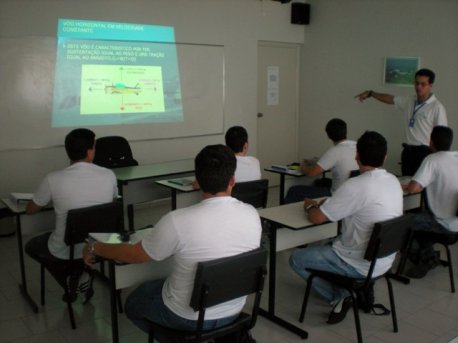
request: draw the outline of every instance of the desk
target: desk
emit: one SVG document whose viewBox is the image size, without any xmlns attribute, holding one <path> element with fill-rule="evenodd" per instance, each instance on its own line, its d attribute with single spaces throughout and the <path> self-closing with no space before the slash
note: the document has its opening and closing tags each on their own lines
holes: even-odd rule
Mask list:
<svg viewBox="0 0 458 343">
<path fill-rule="evenodd" d="M 197 203 L 202 200 L 202 195 L 200 191 L 193 188 L 192 185 L 180 185 L 169 181 L 172 179 L 162 180 L 156 181 L 157 184 L 170 189 L 172 202 L 171 206 L 172 210 L 179 208 L 187 207 Z M 187 179 L 194 180 L 196 177 L 187 177 Z"/>
<path fill-rule="evenodd" d="M 302 338 L 308 338 L 308 333 L 304 330 L 282 319 L 275 314 L 276 278 L 276 252 L 324 239 L 337 236 L 337 223 L 329 222 L 319 225 L 312 224 L 307 218 L 307 215 L 303 208 L 303 202 L 298 202 L 291 204 L 269 208 L 258 210 L 259 214 L 263 222 L 263 226 L 269 230 L 269 286 L 268 311 L 260 308 L 259 314 L 298 335 Z"/>
<path fill-rule="evenodd" d="M 185 175 L 194 174 L 194 159 L 186 159 L 188 160 L 183 160 L 160 163 L 119 168 L 113 169 L 119 185 L 119 191 L 123 198 L 123 202 L 127 204 L 132 204 L 163 198 L 162 196 L 157 197 L 154 190 L 160 189 L 155 183 L 154 181 L 159 179 L 170 178 L 175 175 Z"/>
<path fill-rule="evenodd" d="M 264 168 L 265 171 L 281 175 L 280 176 L 280 189 L 279 204 L 282 205 L 284 204 L 285 192 L 286 188 L 290 188 L 292 186 L 300 184 L 311 185 L 315 179 L 319 178 L 319 176 L 315 177 L 310 177 L 298 170 L 282 170 L 274 168 Z M 302 182 L 298 182 L 298 179 L 302 179 Z M 286 176 L 291 176 L 287 180 Z"/>
<path fill-rule="evenodd" d="M 140 264 L 123 264 L 109 259 L 109 275 L 110 297 L 111 322 L 112 328 L 112 342 L 119 343 L 119 333 L 117 311 L 118 311 L 117 302 L 117 291 L 126 288 L 137 285 L 149 280 L 162 279 L 168 277 L 172 269 L 172 257 L 162 261 L 152 261 Z M 89 234 L 94 238 L 100 241 L 115 243 L 120 243 L 119 234 Z M 149 228 L 137 232 L 130 237 L 130 241 L 133 245 L 139 241 L 154 228 Z"/>
<path fill-rule="evenodd" d="M 168 162 L 118 168 L 113 170 L 118 182 L 118 186 L 121 197 L 122 196 L 123 206 L 126 210 L 130 205 L 165 198 L 169 196 L 168 192 L 162 187 L 156 184 L 155 181 L 166 178 L 170 178 L 173 176 L 184 176 L 194 174 L 194 159 L 185 159 L 187 160 L 172 161 Z M 133 211 L 129 210 L 127 217 L 129 221 L 129 227 L 133 225 Z"/>
<path fill-rule="evenodd" d="M 403 195 L 403 211 L 405 212 L 410 210 L 419 208 L 421 207 L 422 197 L 422 193 L 413 193 L 411 194 L 404 190 Z M 411 176 L 399 176 L 398 179 L 401 185 L 405 185 L 409 183 L 411 179 Z"/>
<path fill-rule="evenodd" d="M 23 234 L 35 234 L 53 230 L 55 226 L 55 215 L 51 208 L 47 208 L 31 216 L 30 216 L 25 213 L 26 203 L 16 203 L 8 199 L 2 199 L 2 202 L 6 205 L 9 210 L 15 217 L 17 234 L 16 235 L 18 243 L 18 249 L 21 277 L 21 282 L 19 286 L 21 293 L 25 298 L 35 313 L 38 313 L 38 306 L 28 292 L 27 283 L 25 264 L 24 260 L 23 239 Z"/>
</svg>

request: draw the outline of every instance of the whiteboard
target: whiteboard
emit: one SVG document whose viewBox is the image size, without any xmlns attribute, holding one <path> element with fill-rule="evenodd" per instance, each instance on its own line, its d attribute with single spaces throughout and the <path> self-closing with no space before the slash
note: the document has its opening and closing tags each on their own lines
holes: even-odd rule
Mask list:
<svg viewBox="0 0 458 343">
<path fill-rule="evenodd" d="M 3 87 L 0 93 L 0 151 L 44 148 L 63 145 L 64 136 L 73 128 L 51 128 L 51 119 L 57 42 L 55 37 L 26 37 L 22 38 L 0 38 L 0 73 Z M 224 66 L 224 46 L 177 43 L 177 48 L 184 115 L 183 122 L 99 126 L 90 127 L 98 137 L 109 135 L 120 135 L 126 137 L 129 141 L 161 139 L 219 134 L 223 133 L 225 93 Z"/>
</svg>

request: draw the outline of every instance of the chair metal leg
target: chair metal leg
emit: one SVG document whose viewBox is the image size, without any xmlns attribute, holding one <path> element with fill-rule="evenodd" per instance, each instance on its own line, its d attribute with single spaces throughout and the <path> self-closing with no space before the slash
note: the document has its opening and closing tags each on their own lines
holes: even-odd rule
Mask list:
<svg viewBox="0 0 458 343">
<path fill-rule="evenodd" d="M 354 315 L 356 331 L 357 331 L 357 337 L 358 343 L 363 343 L 361 328 L 359 314 L 359 308 L 357 299 L 356 295 L 353 290 L 348 289 L 348 290 L 350 293 L 352 300 L 352 304 Z"/>
<path fill-rule="evenodd" d="M 118 312 L 122 314 L 123 312 L 123 306 L 122 302 L 121 293 L 122 290 L 120 289 L 116 291 L 117 295 L 118 309 Z"/>
<path fill-rule="evenodd" d="M 151 330 L 148 335 L 148 343 L 154 343 L 154 334 L 152 330 Z"/>
<path fill-rule="evenodd" d="M 40 285 L 41 305 L 44 306 L 45 302 L 45 269 L 42 263 L 40 266 Z"/>
<path fill-rule="evenodd" d="M 398 328 L 396 311 L 395 306 L 394 295 L 393 291 L 392 284 L 388 276 L 386 276 L 385 279 L 387 283 L 389 293 L 389 297 L 391 310 L 392 317 L 393 327 L 394 332 L 398 332 Z"/>
<path fill-rule="evenodd" d="M 306 309 L 310 292 L 311 291 L 311 287 L 313 280 L 314 276 L 312 275 L 308 278 L 307 283 L 307 285 L 306 290 L 304 296 L 303 302 L 300 314 L 299 321 L 302 323 L 304 319 Z"/>
<path fill-rule="evenodd" d="M 448 245 L 445 245 L 447 255 L 447 259 L 449 272 L 451 287 L 451 292 L 454 293 L 455 293 L 455 288 L 453 271 L 451 255 L 450 250 Z"/>
<path fill-rule="evenodd" d="M 72 329 L 76 329 L 74 314 L 71 301 L 70 300 L 70 295 L 67 287 L 64 288 L 66 301 L 70 319 Z"/>
</svg>

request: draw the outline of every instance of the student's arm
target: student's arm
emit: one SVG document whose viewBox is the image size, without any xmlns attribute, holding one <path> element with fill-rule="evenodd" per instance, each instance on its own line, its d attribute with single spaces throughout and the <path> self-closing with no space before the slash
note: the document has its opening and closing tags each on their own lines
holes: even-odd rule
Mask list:
<svg viewBox="0 0 458 343">
<path fill-rule="evenodd" d="M 354 97 L 355 98 L 362 102 L 368 98 L 372 97 L 381 102 L 388 104 L 394 104 L 394 96 L 389 94 L 379 93 L 376 92 L 371 90 L 367 90 L 359 94 Z"/>
<path fill-rule="evenodd" d="M 103 258 L 115 260 L 121 262 L 134 264 L 135 263 L 142 263 L 147 262 L 152 260 L 150 256 L 146 253 L 142 246 L 141 241 L 133 245 L 125 243 L 117 244 L 110 244 L 99 242 L 87 243 L 83 250 L 83 257 L 86 264 L 90 266 L 94 263 L 94 257 L 97 256 L 103 257 Z M 92 248 L 92 255 L 91 252 L 91 246 Z"/>
<path fill-rule="evenodd" d="M 320 204 L 314 200 L 306 198 L 304 201 L 304 207 L 306 210 L 309 221 L 313 223 L 314 224 L 321 224 L 327 221 L 328 221 L 328 219 L 320 209 L 319 206 Z"/>
<path fill-rule="evenodd" d="M 408 193 L 418 193 L 422 191 L 423 189 L 423 188 L 420 183 L 417 182 L 413 180 L 412 179 L 408 185 L 407 185 L 406 189 Z"/>
<path fill-rule="evenodd" d="M 324 171 L 322 167 L 321 167 L 317 164 L 313 165 L 306 165 L 302 167 L 303 172 L 308 176 L 313 177 L 322 174 Z"/>
<path fill-rule="evenodd" d="M 26 212 L 28 215 L 32 215 L 38 212 L 42 209 L 42 206 L 36 204 L 33 200 L 28 203 L 26 208 Z"/>
</svg>

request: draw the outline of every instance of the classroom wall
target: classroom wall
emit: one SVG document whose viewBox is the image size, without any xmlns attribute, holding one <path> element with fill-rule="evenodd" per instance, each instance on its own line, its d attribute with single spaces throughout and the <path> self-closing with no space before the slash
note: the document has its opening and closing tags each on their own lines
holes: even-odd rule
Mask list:
<svg viewBox="0 0 458 343">
<path fill-rule="evenodd" d="M 385 56 L 417 56 L 421 58 L 421 66 L 432 68 L 438 74 L 434 91 L 447 109 L 450 126 L 458 133 L 458 100 L 453 95 L 458 73 L 457 57 L 458 53 L 458 2 L 454 0 L 345 0 L 307 0 L 311 5 L 311 24 L 306 26 L 289 24 L 290 5 L 267 0 L 93 0 L 0 0 L 0 38 L 37 36 L 52 37 L 56 35 L 56 21 L 58 17 L 144 23 L 176 26 L 177 40 L 188 43 L 219 44 L 225 45 L 226 82 L 225 129 L 237 123 L 249 129 L 251 152 L 256 152 L 257 42 L 261 40 L 303 44 L 301 55 L 300 124 L 299 157 L 318 156 L 331 146 L 322 129 L 331 117 L 341 117 L 349 123 L 349 138 L 357 138 L 365 129 L 378 130 L 389 140 L 388 169 L 397 171 L 403 132 L 399 114 L 392 107 L 369 100 L 364 105 L 352 99 L 354 95 L 366 89 L 396 94 L 411 94 L 412 89 L 382 85 L 383 60 Z M 4 197 L 11 191 L 31 192 L 47 172 L 64 167 L 68 163 L 62 147 L 32 150 L 4 151 L 0 148 L 0 195 Z M 223 137 L 219 135 L 201 137 L 134 142 L 132 146 L 135 156 L 142 164 L 193 157 L 203 145 L 223 142 Z M 453 145 L 455 150 L 458 146 L 458 137 Z M 0 134 L 9 128 L 0 127 Z"/>
<path fill-rule="evenodd" d="M 347 121 L 349 128 L 349 137 L 356 139 L 366 130 L 375 130 L 381 133 L 387 138 L 389 145 L 389 154 L 386 165 L 389 170 L 398 171 L 401 145 L 404 136 L 402 116 L 391 106 L 369 99 L 362 104 L 352 98 L 366 88 L 392 94 L 414 94 L 414 89 L 382 85 L 383 62 L 385 56 L 407 56 L 420 57 L 420 66 L 430 68 L 436 72 L 436 80 L 433 90 L 448 112 L 449 125 L 454 129 L 456 136 L 453 149 L 458 150 L 458 99 L 456 95 L 456 82 L 458 78 L 458 2 L 454 0 L 345 0 L 310 0 L 311 8 L 311 23 L 305 29 L 305 42 L 302 49 L 301 92 L 300 140 L 299 145 L 300 156 L 318 156 L 330 147 L 330 141 L 326 138 L 324 127 L 327 121 L 334 117 L 340 117 Z"/>
<path fill-rule="evenodd" d="M 305 33 L 304 27 L 290 24 L 290 6 L 268 0 L 113 0 L 1 0 L 0 5 L 0 38 L 38 36 L 55 37 L 58 18 L 88 19 L 121 22 L 133 22 L 172 26 L 176 28 L 176 38 L 178 42 L 224 45 L 225 52 L 226 92 L 224 123 L 225 129 L 236 124 L 245 126 L 249 132 L 252 152 L 256 152 L 257 44 L 258 40 L 303 43 Z M 32 192 L 48 171 L 64 168 L 68 163 L 63 147 L 13 151 L 0 151 L 0 196 L 4 198 L 10 191 Z M 142 164 L 188 158 L 192 158 L 204 145 L 224 142 L 222 135 L 200 137 L 132 142 L 132 148 L 136 159 Z M 39 135 L 39 132 L 29 132 L 33 135 Z M 33 63 L 33 51 L 30 59 Z M 3 126 L 0 130 L 9 130 Z"/>
</svg>

